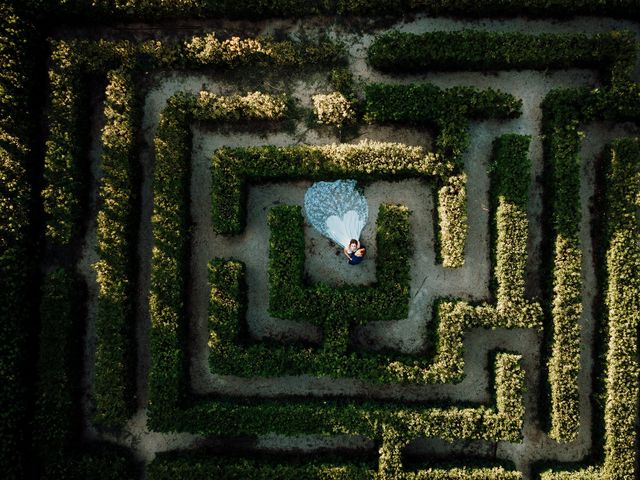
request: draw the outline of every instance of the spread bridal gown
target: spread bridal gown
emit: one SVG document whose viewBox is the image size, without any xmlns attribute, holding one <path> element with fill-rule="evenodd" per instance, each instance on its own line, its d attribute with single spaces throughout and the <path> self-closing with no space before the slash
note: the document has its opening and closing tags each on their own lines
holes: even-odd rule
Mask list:
<svg viewBox="0 0 640 480">
<path fill-rule="evenodd" d="M 305 192 L 304 203 L 304 211 L 309 223 L 323 235 L 329 238 L 344 248 L 348 245 L 351 239 L 358 240 L 368 218 L 368 208 L 366 200 L 355 188 L 356 180 L 338 180 L 331 182 L 316 182 Z"/>
</svg>

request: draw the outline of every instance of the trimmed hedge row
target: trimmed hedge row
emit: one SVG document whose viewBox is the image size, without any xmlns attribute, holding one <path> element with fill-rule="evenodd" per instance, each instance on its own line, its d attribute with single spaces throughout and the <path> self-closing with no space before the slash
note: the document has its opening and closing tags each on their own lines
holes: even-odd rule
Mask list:
<svg viewBox="0 0 640 480">
<path fill-rule="evenodd" d="M 177 477 L 186 480 L 208 478 L 232 478 L 257 480 L 264 479 L 297 480 L 302 478 L 313 480 L 368 480 L 374 478 L 381 480 L 387 478 L 394 480 L 402 479 L 411 480 L 520 480 L 523 476 L 518 472 L 508 470 L 501 466 L 491 467 L 480 467 L 454 466 L 450 468 L 439 466 L 430 467 L 414 471 L 404 471 L 400 462 L 390 468 L 388 460 L 381 455 L 388 450 L 382 446 L 378 472 L 371 464 L 360 461 L 310 459 L 303 458 L 257 460 L 253 458 L 233 458 L 209 455 L 205 452 L 167 452 L 158 454 L 148 468 L 148 479 L 153 480 L 172 480 Z M 386 475 L 391 470 L 393 476 Z M 389 449 L 398 447 L 394 444 Z"/>
<path fill-rule="evenodd" d="M 31 324 L 29 306 L 32 302 L 28 290 L 36 262 L 33 253 L 35 242 L 29 230 L 32 194 L 28 172 L 30 157 L 30 136 L 35 130 L 32 120 L 30 96 L 34 90 L 32 50 L 37 33 L 32 23 L 21 16 L 19 9 L 6 3 L 0 4 L 0 99 L 0 376 L 3 382 L 0 392 L 0 471 L 9 479 L 23 478 L 28 460 L 24 455 L 25 444 L 29 441 L 24 436 L 27 413 L 27 388 L 24 376 L 24 368 L 31 361 L 25 356 L 27 340 L 27 326 Z"/>
<path fill-rule="evenodd" d="M 76 273 L 64 268 L 59 268 L 46 274 L 44 279 L 40 312 L 41 323 L 38 362 L 39 375 L 36 387 L 36 403 L 34 417 L 34 440 L 42 467 L 42 474 L 52 478 L 64 478 L 67 473 L 65 456 L 72 441 L 73 435 L 79 433 L 79 426 L 74 408 L 79 386 L 74 382 L 79 380 L 77 361 L 80 350 L 77 331 L 81 294 L 81 281 Z"/>
<path fill-rule="evenodd" d="M 581 217 L 580 184 L 580 160 L 579 155 L 581 134 L 578 129 L 578 122 L 574 114 L 569 115 L 564 112 L 556 115 L 549 103 L 556 98 L 550 94 L 543 102 L 544 153 L 551 184 L 550 201 L 552 223 L 551 242 L 553 246 L 552 297 L 547 308 L 551 321 L 551 352 L 547 364 L 551 406 L 549 436 L 559 442 L 569 442 L 576 438 L 579 430 L 579 395 L 578 376 L 580 368 L 580 319 L 582 311 L 582 255 L 579 233 Z M 562 102 L 563 98 L 559 96 L 558 101 Z"/>
<path fill-rule="evenodd" d="M 136 135 L 141 125 L 141 101 L 136 97 L 134 85 L 135 69 L 125 66 L 108 74 L 105 103 L 105 126 L 102 132 L 102 176 L 99 191 L 100 201 L 97 216 L 97 248 L 100 259 L 93 267 L 96 271 L 99 290 L 97 302 L 96 327 L 95 377 L 94 382 L 95 421 L 107 427 L 122 427 L 135 409 L 136 390 L 135 377 L 136 353 L 134 315 L 135 309 L 137 260 L 136 249 L 137 230 L 139 222 L 139 199 L 136 193 L 138 184 Z"/>
<path fill-rule="evenodd" d="M 225 66 L 231 68 L 243 65 L 260 66 L 296 67 L 321 65 L 326 66 L 345 64 L 345 50 L 343 45 L 327 38 L 322 38 L 316 42 L 308 42 L 285 40 L 275 41 L 268 37 L 247 38 L 233 37 L 223 40 L 218 39 L 214 33 L 210 33 L 204 36 L 196 36 L 183 44 L 175 54 L 180 59 L 180 63 L 185 66 Z"/>
<path fill-rule="evenodd" d="M 525 277 L 527 258 L 528 221 L 527 213 L 531 164 L 528 155 L 530 136 L 508 134 L 497 138 L 494 142 L 492 160 L 490 167 L 491 179 L 492 226 L 495 249 L 494 277 L 497 283 L 496 294 L 496 310 L 500 315 L 514 317 L 529 317 L 531 327 L 542 319 L 542 311 L 539 304 L 525 300 Z"/>
<path fill-rule="evenodd" d="M 632 31 L 614 31 L 588 36 L 584 34 L 542 34 L 532 35 L 515 32 L 497 32 L 482 30 L 441 31 L 419 34 L 391 31 L 376 37 L 368 51 L 368 59 L 372 66 L 380 70 L 392 72 L 418 72 L 434 70 L 483 70 L 534 69 L 538 70 L 576 68 L 594 68 L 600 71 L 613 83 L 630 80 L 637 52 L 637 44 Z"/>
<path fill-rule="evenodd" d="M 637 431 L 640 367 L 638 363 L 638 329 L 640 325 L 640 231 L 637 214 L 640 203 L 640 140 L 636 138 L 615 141 L 612 145 L 608 157 L 607 188 L 607 250 L 606 257 L 608 281 L 605 300 L 608 312 L 608 332 L 609 344 L 606 358 L 607 378 L 606 384 L 607 398 L 605 409 L 605 453 L 604 474 L 610 480 L 629 480 L 637 477 Z"/>
<path fill-rule="evenodd" d="M 374 474 L 372 467 L 366 463 L 354 461 L 332 461 L 312 459 L 302 459 L 298 458 L 278 461 L 274 460 L 257 460 L 253 458 L 237 458 L 207 455 L 206 452 L 200 453 L 179 452 L 181 454 L 169 453 L 162 453 L 156 456 L 155 460 L 148 466 L 148 479 L 153 480 L 172 480 L 176 478 L 187 480 L 209 478 L 268 480 L 276 479 L 283 480 L 297 480 L 301 479 L 318 480 L 370 480 Z"/>
<path fill-rule="evenodd" d="M 441 157 L 418 147 L 405 146 L 401 144 L 364 141 L 358 144 L 341 144 L 310 146 L 225 148 L 217 149 L 212 158 L 212 216 L 213 228 L 217 233 L 227 235 L 242 233 L 246 216 L 246 183 L 297 179 L 323 180 L 347 177 L 362 181 L 369 181 L 377 179 L 402 179 L 416 176 L 426 178 L 446 176 L 454 167 Z"/>
<path fill-rule="evenodd" d="M 200 17 L 205 18 L 220 17 L 256 19 L 278 17 L 292 18 L 313 15 L 339 15 L 343 16 L 400 15 L 413 12 L 419 12 L 434 16 L 456 16 L 478 18 L 497 16 L 532 16 L 565 18 L 575 15 L 613 16 L 626 19 L 640 17 L 640 6 L 637 0 L 549 0 L 481 0 L 470 2 L 466 0 L 394 0 L 390 1 L 370 0 L 335 0 L 328 2 L 321 0 L 253 0 L 239 3 L 226 1 L 222 2 L 211 0 L 182 0 L 166 1 L 158 0 L 128 1 L 104 0 L 90 4 L 79 2 L 70 4 L 55 0 L 29 0 L 28 5 L 55 19 L 64 19 L 71 15 L 83 19 L 92 19 L 98 16 L 104 19 L 139 20 Z"/>
</svg>

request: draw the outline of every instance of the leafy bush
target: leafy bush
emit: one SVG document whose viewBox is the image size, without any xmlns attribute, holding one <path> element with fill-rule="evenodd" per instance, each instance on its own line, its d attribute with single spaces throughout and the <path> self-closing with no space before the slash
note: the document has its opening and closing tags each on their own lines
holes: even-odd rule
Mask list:
<svg viewBox="0 0 640 480">
<path fill-rule="evenodd" d="M 392 31 L 376 37 L 368 51 L 369 62 L 377 69 L 393 72 L 417 72 L 433 70 L 483 70 L 528 69 L 541 70 L 575 68 L 594 68 L 599 70 L 610 80 L 630 80 L 637 51 L 637 45 L 633 33 L 615 31 L 589 36 L 582 34 L 542 34 L 532 35 L 515 32 L 497 32 L 481 30 L 427 32 L 420 34 Z"/>
<path fill-rule="evenodd" d="M 568 442 L 576 438 L 579 428 L 579 395 L 577 379 L 580 367 L 580 320 L 582 309 L 582 257 L 579 233 L 581 207 L 579 187 L 580 181 L 580 135 L 575 114 L 554 116 L 545 107 L 552 97 L 548 97 L 543 105 L 543 128 L 546 134 L 544 144 L 550 179 L 553 186 L 550 195 L 552 222 L 553 267 L 552 276 L 553 293 L 548 308 L 552 324 L 551 353 L 548 363 L 548 380 L 551 391 L 551 424 L 550 437 L 558 441 Z"/>
<path fill-rule="evenodd" d="M 2 408 L 0 415 L 0 470 L 7 479 L 23 478 L 28 459 L 23 457 L 25 424 L 27 420 L 27 392 L 23 371 L 31 361 L 26 354 L 27 330 L 32 322 L 29 311 L 31 303 L 29 288 L 36 269 L 35 241 L 30 231 L 31 191 L 28 173 L 32 153 L 30 149 L 31 136 L 36 129 L 32 122 L 31 93 L 38 90 L 34 84 L 32 71 L 34 67 L 32 50 L 36 34 L 33 24 L 21 17 L 19 9 L 3 2 L 0 6 L 0 111 L 0 370 L 3 380 L 0 392 L 0 404 Z"/>
<path fill-rule="evenodd" d="M 102 132 L 102 176 L 99 191 L 100 201 L 97 216 L 97 248 L 100 259 L 93 267 L 96 271 L 99 288 L 96 318 L 96 340 L 94 398 L 96 408 L 95 421 L 109 427 L 122 427 L 134 411 L 136 394 L 135 378 L 136 350 L 134 313 L 135 309 L 137 264 L 136 260 L 137 230 L 140 215 L 136 187 L 138 183 L 136 133 L 141 125 L 140 101 L 136 96 L 134 88 L 134 72 L 126 67 L 109 72 L 105 103 L 105 126 Z"/>
<path fill-rule="evenodd" d="M 605 300 L 608 313 L 608 332 L 609 344 L 606 358 L 607 374 L 606 386 L 607 400 L 605 411 L 605 425 L 606 433 L 604 475 L 613 480 L 631 480 L 637 475 L 636 449 L 638 412 L 637 407 L 639 396 L 638 378 L 640 371 L 637 358 L 638 352 L 637 334 L 640 322 L 640 246 L 637 241 L 640 236 L 637 213 L 640 202 L 640 141 L 636 138 L 619 140 L 613 143 L 608 156 L 606 217 L 607 221 L 607 250 L 606 257 L 608 281 Z"/>
<path fill-rule="evenodd" d="M 319 124 L 334 126 L 340 128 L 344 125 L 355 122 L 355 113 L 350 102 L 346 99 L 342 93 L 336 92 L 327 94 L 318 94 L 313 96 L 312 99 L 314 106 L 314 113 Z"/>
<path fill-rule="evenodd" d="M 34 417 L 34 442 L 37 448 L 38 459 L 41 463 L 47 478 L 64 478 L 68 470 L 65 459 L 74 434 L 78 434 L 80 426 L 76 421 L 76 401 L 77 383 L 80 379 L 78 359 L 81 349 L 77 333 L 79 313 L 81 282 L 76 273 L 64 268 L 59 268 L 46 274 L 42 289 L 40 346 L 38 357 L 38 370 L 39 374 L 36 387 L 36 401 Z"/>
<path fill-rule="evenodd" d="M 438 200 L 437 207 L 439 226 L 437 243 L 440 247 L 439 252 L 444 267 L 450 268 L 461 267 L 464 263 L 464 250 L 468 228 L 466 203 L 467 199 L 466 190 L 466 174 L 449 177 L 443 186 L 438 189 L 437 196 Z"/>
<path fill-rule="evenodd" d="M 215 231 L 220 234 L 234 234 L 242 232 L 245 215 L 246 187 L 247 182 L 258 182 L 299 179 L 324 180 L 345 177 L 366 181 L 377 179 L 398 179 L 418 176 L 427 178 L 444 175 L 451 169 L 451 165 L 438 156 L 419 147 L 413 147 L 400 144 L 365 141 L 358 144 L 346 144 L 313 146 L 225 148 L 217 149 L 212 160 L 212 220 Z"/>
<path fill-rule="evenodd" d="M 326 66 L 344 63 L 345 59 L 344 47 L 340 44 L 326 38 L 313 42 L 284 40 L 278 41 L 268 38 L 246 38 L 234 37 L 224 40 L 219 40 L 213 32 L 203 36 L 195 36 L 185 43 L 181 55 L 186 63 L 190 65 L 212 66 L 223 65 L 229 67 L 236 67 L 241 65 L 262 66 L 272 65 L 288 67 L 300 67 L 304 65 L 319 65 Z"/>
<path fill-rule="evenodd" d="M 181 452 L 177 453 L 160 453 L 149 467 L 149 480 L 168 480 L 178 477 L 186 480 L 204 478 L 243 478 L 255 480 L 268 480 L 276 478 L 284 480 L 306 479 L 329 480 L 363 480 L 370 479 L 373 472 L 371 466 L 361 461 L 336 461 L 330 457 L 326 459 L 304 458 L 300 463 L 288 457 L 266 459 L 262 460 L 246 457 L 233 458 L 222 456 L 213 456 L 204 452 Z"/>
<path fill-rule="evenodd" d="M 613 16 L 626 19 L 639 17 L 637 0 L 579 0 L 555 0 L 551 2 L 536 0 L 482 0 L 471 2 L 467 0 L 443 0 L 436 2 L 429 0 L 337 0 L 333 2 L 318 0 L 253 0 L 241 2 L 217 2 L 209 0 L 131 0 L 123 1 L 105 0 L 89 4 L 81 2 L 59 4 L 59 0 L 29 0 L 29 5 L 42 10 L 42 14 L 55 19 L 64 19 L 74 15 L 78 20 L 96 18 L 126 20 L 180 18 L 210 18 L 223 17 L 227 18 L 258 19 L 277 17 L 300 17 L 322 14 L 348 16 L 354 15 L 365 16 L 391 15 L 395 16 L 412 12 L 419 12 L 435 16 L 457 16 L 475 18 L 514 16 L 558 17 L 565 18 L 575 15 Z"/>
</svg>

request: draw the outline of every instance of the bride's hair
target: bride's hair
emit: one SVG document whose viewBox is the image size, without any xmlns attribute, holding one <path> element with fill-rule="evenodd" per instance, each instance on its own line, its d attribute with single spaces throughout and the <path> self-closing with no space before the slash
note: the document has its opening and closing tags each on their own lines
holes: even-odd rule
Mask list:
<svg viewBox="0 0 640 480">
<path fill-rule="evenodd" d="M 358 244 L 358 241 L 355 239 L 351 239 L 349 243 L 349 245 Z"/>
</svg>

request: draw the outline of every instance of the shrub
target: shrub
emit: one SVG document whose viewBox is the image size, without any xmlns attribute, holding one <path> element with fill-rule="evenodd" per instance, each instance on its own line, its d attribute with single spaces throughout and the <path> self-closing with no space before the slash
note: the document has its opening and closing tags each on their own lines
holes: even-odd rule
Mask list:
<svg viewBox="0 0 640 480">
<path fill-rule="evenodd" d="M 355 122 L 355 113 L 349 101 L 340 92 L 334 92 L 329 94 L 317 94 L 312 97 L 314 108 L 314 113 L 319 124 L 334 126 L 340 128 L 344 125 Z"/>
<path fill-rule="evenodd" d="M 320 65 L 325 66 L 345 63 L 345 53 L 342 45 L 326 38 L 321 39 L 317 42 L 293 41 L 289 40 L 275 41 L 269 38 L 246 38 L 234 37 L 224 40 L 219 40 L 213 32 L 203 36 L 196 36 L 185 42 L 181 56 L 188 65 L 237 67 L 243 65 L 262 66 L 273 65 L 287 67 L 300 67 L 304 65 Z"/>
<path fill-rule="evenodd" d="M 609 342 L 606 360 L 607 375 L 606 379 L 607 401 L 605 408 L 605 454 L 604 475 L 613 480 L 628 480 L 637 475 L 636 448 L 638 411 L 637 407 L 639 395 L 638 377 L 640 373 L 637 357 L 638 351 L 637 335 L 640 322 L 640 248 L 638 241 L 640 230 L 637 219 L 637 210 L 640 205 L 640 142 L 637 138 L 620 140 L 613 143 L 608 156 L 606 217 L 607 221 L 607 250 L 606 257 L 608 281 L 605 300 L 608 313 L 608 334 Z"/>
<path fill-rule="evenodd" d="M 391 143 L 365 141 L 358 144 L 321 145 L 317 146 L 222 148 L 216 151 L 212 159 L 212 221 L 216 233 L 228 235 L 240 233 L 243 229 L 247 183 L 297 179 L 324 180 L 346 177 L 367 181 L 378 179 L 399 179 L 413 177 L 431 177 L 445 175 L 452 167 L 440 157 L 421 148 Z"/>
<path fill-rule="evenodd" d="M 544 147 L 552 184 L 551 200 L 553 260 L 552 281 L 553 289 L 552 298 L 548 307 L 552 325 L 551 354 L 547 364 L 549 371 L 549 383 L 551 391 L 551 424 L 550 437 L 558 441 L 569 442 L 577 436 L 579 428 L 579 396 L 577 379 L 580 367 L 580 320 L 582 309 L 582 279 L 581 270 L 582 258 L 579 235 L 581 213 L 579 188 L 580 170 L 579 148 L 580 137 L 575 114 L 553 116 L 543 107 L 543 128 L 546 133 Z"/>
<path fill-rule="evenodd" d="M 102 132 L 102 171 L 97 218 L 97 248 L 100 259 L 93 267 L 96 271 L 99 288 L 96 318 L 96 340 L 94 397 L 96 409 L 95 420 L 104 426 L 113 427 L 122 427 L 135 409 L 136 390 L 135 379 L 136 352 L 134 312 L 136 299 L 137 247 L 137 229 L 140 217 L 136 187 L 138 183 L 136 133 L 141 126 L 140 102 L 134 91 L 134 72 L 126 67 L 109 72 L 105 103 L 105 126 Z"/>
<path fill-rule="evenodd" d="M 0 392 L 0 439 L 0 470 L 7 479 L 23 478 L 29 460 L 23 457 L 27 416 L 27 391 L 25 383 L 24 370 L 31 360 L 27 357 L 27 333 L 32 323 L 30 308 L 31 302 L 29 289 L 36 270 L 36 242 L 30 228 L 31 202 L 32 193 L 28 173 L 28 165 L 32 162 L 31 137 L 36 128 L 32 121 L 33 115 L 30 95 L 39 89 L 33 82 L 33 47 L 36 37 L 34 25 L 20 15 L 20 8 L 4 3 L 0 5 L 0 112 L 0 370 L 3 380 Z"/>
<path fill-rule="evenodd" d="M 480 30 L 449 31 L 441 31 L 418 34 L 392 31 L 376 37 L 368 52 L 369 62 L 377 69 L 393 72 L 417 72 L 433 70 L 482 70 L 529 69 L 538 70 L 576 68 L 594 68 L 600 70 L 609 81 L 629 81 L 633 68 L 637 47 L 634 37 L 630 32 L 619 32 L 615 31 L 589 36 L 582 34 L 542 34 L 532 35 L 515 32 L 496 32 Z"/>
</svg>

